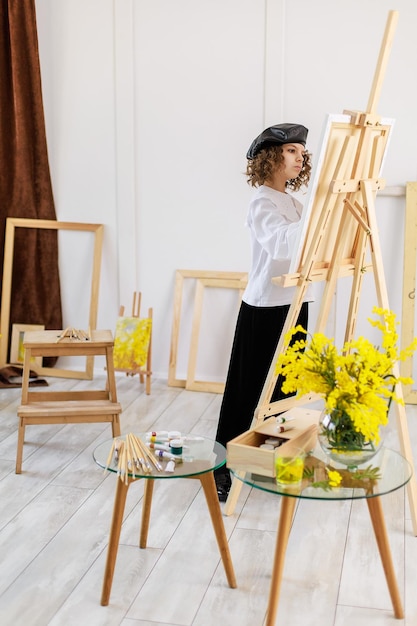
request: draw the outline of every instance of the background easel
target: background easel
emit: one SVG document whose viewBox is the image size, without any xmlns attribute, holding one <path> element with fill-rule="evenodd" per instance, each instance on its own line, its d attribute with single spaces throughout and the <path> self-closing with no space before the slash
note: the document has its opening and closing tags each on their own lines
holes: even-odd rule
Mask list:
<svg viewBox="0 0 417 626">
<path fill-rule="evenodd" d="M 151 367 L 152 357 L 152 324 L 153 308 L 148 308 L 148 318 L 151 324 L 149 342 L 145 367 L 123 368 L 115 367 L 115 371 L 120 371 L 125 372 L 127 376 L 133 376 L 137 373 L 139 375 L 140 383 L 143 383 L 146 376 L 146 394 L 150 396 L 151 388 L 151 379 L 152 371 Z M 142 296 L 141 292 L 134 292 L 133 295 L 132 310 L 131 317 L 140 318 L 141 296 Z M 120 304 L 119 313 L 119 317 L 123 317 L 125 313 L 125 307 Z"/>
<path fill-rule="evenodd" d="M 398 11 L 390 11 L 366 112 L 347 111 L 329 126 L 327 146 L 317 184 L 313 181 L 314 201 L 308 213 L 308 223 L 297 272 L 272 279 L 283 287 L 296 285 L 296 293 L 288 314 L 250 429 L 256 428 L 267 418 L 300 403 L 300 399 L 289 398 L 276 402 L 270 402 L 276 381 L 275 364 L 279 355 L 285 351 L 284 339 L 287 332 L 295 325 L 310 281 L 324 281 L 325 285 L 315 332 L 324 332 L 336 284 L 341 277 L 351 276 L 352 281 L 351 292 L 345 332 L 345 341 L 353 338 L 357 319 L 360 295 L 364 274 L 371 269 L 374 276 L 378 305 L 386 310 L 390 308 L 383 267 L 375 209 L 375 195 L 385 184 L 379 177 L 391 128 L 390 122 L 386 123 L 376 114 L 376 108 L 398 17 Z M 398 435 L 402 453 L 413 467 L 413 460 L 406 415 L 404 406 L 394 403 L 396 412 Z M 407 485 L 414 532 L 417 536 L 417 481 L 413 478 Z M 242 485 L 241 481 L 234 480 L 225 508 L 226 516 L 233 511 Z M 392 372 L 399 377 L 399 369 L 397 365 Z M 402 389 L 397 386 L 397 395 L 402 398 Z M 315 399 L 310 395 L 307 401 Z"/>
</svg>

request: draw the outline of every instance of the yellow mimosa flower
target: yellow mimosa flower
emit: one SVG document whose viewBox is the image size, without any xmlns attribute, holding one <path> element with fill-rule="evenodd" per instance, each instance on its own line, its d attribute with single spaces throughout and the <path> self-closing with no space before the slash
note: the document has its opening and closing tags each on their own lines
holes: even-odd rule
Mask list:
<svg viewBox="0 0 417 626">
<path fill-rule="evenodd" d="M 413 379 L 393 375 L 393 368 L 396 363 L 410 357 L 417 347 L 417 336 L 408 347 L 400 351 L 397 349 L 398 339 L 396 315 L 391 311 L 374 306 L 373 312 L 380 319 L 369 320 L 372 326 L 381 331 L 382 337 L 381 347 L 376 347 L 367 339 L 363 337 L 346 342 L 339 353 L 333 340 L 320 333 L 313 334 L 309 340 L 297 341 L 279 356 L 276 365 L 276 375 L 280 374 L 285 378 L 282 387 L 284 393 L 296 392 L 300 396 L 310 393 L 317 393 L 323 397 L 326 410 L 337 417 L 337 425 L 333 433 L 333 439 L 336 448 L 339 434 L 346 446 L 358 436 L 356 445 L 361 446 L 365 440 L 377 445 L 380 439 L 380 427 L 387 424 L 389 407 L 392 400 L 403 404 L 402 398 L 396 395 L 396 384 L 411 384 Z M 293 335 L 300 330 L 308 334 L 298 325 L 286 335 L 286 345 L 288 346 Z"/>
<path fill-rule="evenodd" d="M 342 480 L 342 476 L 341 475 L 338 471 L 334 470 L 331 470 L 327 468 L 326 469 L 328 476 L 329 486 L 332 487 L 338 487 L 340 484 Z"/>
</svg>

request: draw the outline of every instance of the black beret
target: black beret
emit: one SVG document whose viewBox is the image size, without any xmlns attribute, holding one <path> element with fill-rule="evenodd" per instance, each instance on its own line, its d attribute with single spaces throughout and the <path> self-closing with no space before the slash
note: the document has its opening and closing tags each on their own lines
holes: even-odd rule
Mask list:
<svg viewBox="0 0 417 626">
<path fill-rule="evenodd" d="M 247 159 L 253 159 L 259 151 L 273 145 L 282 145 L 288 143 L 299 143 L 305 146 L 308 132 L 307 128 L 298 124 L 285 123 L 272 126 L 264 130 L 252 143 L 247 153 Z"/>
</svg>

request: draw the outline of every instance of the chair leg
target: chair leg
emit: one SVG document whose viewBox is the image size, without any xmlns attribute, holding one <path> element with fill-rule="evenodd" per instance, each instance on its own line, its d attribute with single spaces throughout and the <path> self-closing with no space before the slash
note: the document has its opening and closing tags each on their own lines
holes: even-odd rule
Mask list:
<svg viewBox="0 0 417 626">
<path fill-rule="evenodd" d="M 118 437 L 120 437 L 121 433 L 120 424 L 120 419 L 119 414 L 115 414 L 113 417 L 112 426 L 112 434 L 113 438 Z"/>
<path fill-rule="evenodd" d="M 20 417 L 19 419 L 18 436 L 17 449 L 16 462 L 16 466 L 15 473 L 20 475 L 21 471 L 22 465 L 23 450 L 25 431 L 25 425 L 24 418 Z"/>
</svg>

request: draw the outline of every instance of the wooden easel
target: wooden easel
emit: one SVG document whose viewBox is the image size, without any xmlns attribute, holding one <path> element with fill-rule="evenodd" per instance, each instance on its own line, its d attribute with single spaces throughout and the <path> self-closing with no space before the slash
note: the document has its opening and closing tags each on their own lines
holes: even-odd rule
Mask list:
<svg viewBox="0 0 417 626">
<path fill-rule="evenodd" d="M 275 402 L 270 402 L 276 381 L 275 366 L 278 356 L 285 351 L 285 335 L 296 323 L 310 281 L 326 281 L 315 332 L 324 332 L 336 284 L 340 277 L 352 276 L 352 286 L 345 335 L 345 341 L 353 339 L 357 318 L 360 295 L 364 274 L 369 270 L 373 271 L 378 303 L 384 309 L 390 309 L 383 267 L 375 209 L 376 192 L 384 186 L 384 181 L 379 178 L 382 162 L 390 131 L 390 124 L 385 124 L 376 113 L 376 107 L 399 13 L 392 10 L 389 14 L 376 72 L 366 112 L 345 112 L 344 116 L 331 124 L 328 142 L 309 220 L 308 229 L 298 267 L 299 271 L 272 279 L 283 287 L 296 286 L 296 293 L 288 314 L 254 417 L 251 428 L 256 428 L 267 418 L 300 403 L 300 399 L 289 398 Z M 413 467 L 413 460 L 406 415 L 404 406 L 395 403 L 399 439 L 402 453 Z M 417 536 L 417 484 L 414 477 L 407 485 L 414 531 Z M 226 515 L 233 512 L 242 484 L 240 480 L 234 480 L 225 508 Z M 392 372 L 399 377 L 399 369 L 397 365 Z M 397 395 L 402 398 L 402 389 L 397 386 Z"/>
<path fill-rule="evenodd" d="M 149 343 L 145 367 L 138 367 L 134 369 L 124 369 L 115 367 L 115 371 L 120 371 L 125 372 L 127 376 L 133 376 L 138 373 L 140 382 L 143 384 L 146 376 L 146 394 L 150 396 L 151 390 L 151 379 L 152 371 L 151 367 L 152 355 L 152 327 L 151 327 Z M 141 295 L 142 296 L 141 292 L 134 292 L 133 295 L 132 311 L 131 316 L 133 317 L 140 318 Z M 125 312 L 125 307 L 120 304 L 119 313 L 119 317 L 123 317 Z M 152 324 L 153 308 L 148 308 L 148 316 Z"/>
</svg>

